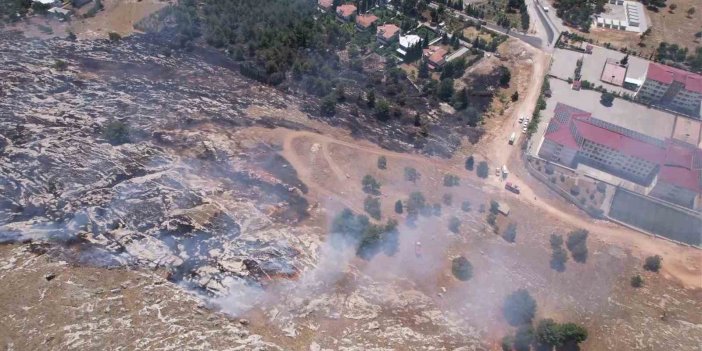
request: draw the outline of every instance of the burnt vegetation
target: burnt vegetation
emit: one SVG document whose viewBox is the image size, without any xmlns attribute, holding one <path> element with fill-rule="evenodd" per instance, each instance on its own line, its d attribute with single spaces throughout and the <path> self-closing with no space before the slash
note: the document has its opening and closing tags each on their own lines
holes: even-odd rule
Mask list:
<svg viewBox="0 0 702 351">
<path fill-rule="evenodd" d="M 505 87 L 504 77 L 510 74 L 506 67 L 476 78 L 464 89 L 454 91 L 454 80 L 462 77 L 469 63 L 463 57 L 450 62 L 439 70 L 438 80 L 428 72 L 426 63 L 421 57 L 421 50 L 426 44 L 418 45 L 418 74 L 410 75 L 398 67 L 394 56 L 382 51 L 375 42 L 375 25 L 364 31 L 357 31 L 352 23 L 343 23 L 337 20 L 333 10 L 329 13 L 319 12 L 314 1 L 300 0 L 273 0 L 265 2 L 250 0 L 200 1 L 184 0 L 154 16 L 157 20 L 144 20 L 152 28 L 163 29 L 162 23 L 173 23 L 173 41 L 177 47 L 192 50 L 196 42 L 204 42 L 227 53 L 237 70 L 244 76 L 312 100 L 318 106 L 308 111 L 315 117 L 331 120 L 358 133 L 372 134 L 378 124 L 392 126 L 391 136 L 412 144 L 422 152 L 447 156 L 451 154 L 462 136 L 467 134 L 472 142 L 476 142 L 482 133 L 480 123 L 500 82 Z M 413 29 L 427 7 L 423 1 L 407 0 L 399 4 L 400 15 L 393 19 L 404 31 Z M 439 102 L 450 103 L 458 111 L 453 115 L 429 122 L 419 116 L 438 110 Z M 488 44 L 475 43 L 470 52 L 474 57 L 482 57 L 482 50 L 493 50 L 506 39 L 499 35 Z M 441 40 L 457 49 L 461 31 Z M 375 1 L 361 1 L 356 3 L 359 9 L 371 8 Z M 375 141 L 386 147 L 397 147 L 379 136 Z M 442 18 L 451 15 L 447 10 L 436 15 Z M 512 4 L 521 10 L 523 2 Z M 364 135 L 372 140 L 376 136 Z"/>
</svg>

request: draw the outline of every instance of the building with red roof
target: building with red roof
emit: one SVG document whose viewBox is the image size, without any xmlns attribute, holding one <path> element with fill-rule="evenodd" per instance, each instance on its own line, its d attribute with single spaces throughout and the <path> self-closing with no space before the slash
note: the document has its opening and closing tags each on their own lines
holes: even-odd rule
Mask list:
<svg viewBox="0 0 702 351">
<path fill-rule="evenodd" d="M 326 12 L 331 11 L 331 10 L 333 7 L 333 0 L 318 0 L 318 8 L 321 10 Z"/>
<path fill-rule="evenodd" d="M 656 63 L 649 63 L 645 80 L 635 96 L 645 102 L 665 106 L 677 110 L 683 111 L 697 117 L 700 117 L 700 105 L 702 101 L 702 76 L 676 68 Z"/>
<path fill-rule="evenodd" d="M 345 4 L 337 6 L 336 11 L 337 19 L 343 22 L 347 22 L 351 20 L 352 16 L 356 15 L 357 8 L 355 5 L 351 4 Z"/>
<path fill-rule="evenodd" d="M 427 61 L 430 68 L 435 69 L 442 67 L 446 62 L 445 58 L 448 53 L 447 50 L 439 46 L 432 45 L 427 48 L 423 50 L 423 56 Z"/>
<path fill-rule="evenodd" d="M 376 34 L 378 42 L 380 42 L 384 44 L 388 44 L 398 39 L 399 37 L 400 29 L 397 25 L 391 24 L 384 24 L 377 27 L 377 34 Z"/>
<path fill-rule="evenodd" d="M 660 140 L 595 118 L 589 113 L 567 105 L 559 103 L 555 108 L 554 115 L 547 128 L 539 154 L 544 159 L 560 163 L 573 168 L 582 163 L 649 187 L 649 195 L 658 197 L 677 204 L 692 208 L 696 199 L 702 192 L 702 150 L 692 145 L 672 139 Z"/>
<path fill-rule="evenodd" d="M 376 16 L 372 14 L 361 14 L 356 17 L 356 28 L 361 31 L 365 30 L 371 27 L 379 18 Z"/>
</svg>

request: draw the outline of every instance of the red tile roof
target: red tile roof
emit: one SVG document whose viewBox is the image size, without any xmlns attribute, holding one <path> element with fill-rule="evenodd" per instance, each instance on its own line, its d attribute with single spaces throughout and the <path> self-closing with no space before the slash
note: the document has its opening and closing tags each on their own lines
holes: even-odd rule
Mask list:
<svg viewBox="0 0 702 351">
<path fill-rule="evenodd" d="M 698 193 L 702 192 L 702 189 L 700 185 L 700 172 L 691 170 L 686 168 L 670 166 L 662 166 L 659 175 L 659 181 L 665 182 L 687 189 L 692 190 Z"/>
<path fill-rule="evenodd" d="M 355 5 L 351 4 L 345 4 L 343 5 L 337 6 L 336 11 L 337 14 L 343 17 L 348 17 L 352 15 L 356 12 L 357 9 Z"/>
<path fill-rule="evenodd" d="M 432 45 L 427 48 L 423 50 L 424 55 L 427 57 L 430 62 L 436 65 L 440 65 L 443 64 L 444 59 L 448 52 L 447 50 L 441 47 Z"/>
<path fill-rule="evenodd" d="M 397 26 L 393 24 L 385 24 L 377 27 L 377 34 L 381 36 L 385 39 L 389 39 L 396 35 L 399 31 L 401 29 Z"/>
<path fill-rule="evenodd" d="M 357 24 L 365 28 L 367 28 L 371 26 L 374 22 L 378 20 L 378 17 L 372 14 L 362 14 L 357 16 L 356 21 Z"/>
<path fill-rule="evenodd" d="M 323 8 L 327 10 L 331 9 L 331 8 L 333 4 L 333 0 L 318 0 L 318 5 Z"/>
<path fill-rule="evenodd" d="M 635 157 L 655 163 L 661 163 L 665 158 L 665 149 L 659 147 L 645 142 L 590 123 L 586 120 L 576 119 L 571 123 L 574 123 L 579 134 L 584 138 L 591 141 L 611 148 L 629 156 Z"/>
<path fill-rule="evenodd" d="M 702 76 L 697 74 L 696 74 L 672 67 L 663 65 L 656 63 L 649 63 L 647 74 L 647 79 L 651 79 L 666 84 L 670 84 L 674 81 L 682 83 L 686 90 L 702 93 Z"/>
<path fill-rule="evenodd" d="M 573 125 L 580 137 L 616 150 L 624 154 L 642 159 L 656 164 L 660 166 L 659 180 L 700 193 L 702 189 L 701 181 L 702 177 L 702 149 L 668 139 L 665 147 L 649 143 L 594 124 L 590 120 L 591 114 L 564 104 L 559 103 L 554 110 L 555 116 L 551 121 L 544 138 L 575 150 L 580 148 L 569 126 Z"/>
</svg>

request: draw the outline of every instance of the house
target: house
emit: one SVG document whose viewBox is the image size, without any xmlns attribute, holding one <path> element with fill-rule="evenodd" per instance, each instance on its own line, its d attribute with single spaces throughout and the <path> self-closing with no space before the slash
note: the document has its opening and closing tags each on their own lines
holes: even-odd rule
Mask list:
<svg viewBox="0 0 702 351">
<path fill-rule="evenodd" d="M 558 102 L 554 115 L 547 128 L 539 154 L 542 158 L 573 168 L 582 163 L 597 169 L 646 186 L 651 185 L 649 195 L 691 208 L 702 190 L 702 150 L 690 144 L 672 139 L 660 140 L 593 117 L 589 113 Z"/>
<path fill-rule="evenodd" d="M 378 42 L 386 45 L 398 39 L 400 31 L 399 27 L 393 24 L 384 24 L 377 27 L 377 31 L 376 36 Z"/>
<path fill-rule="evenodd" d="M 396 52 L 403 58 L 406 56 L 409 49 L 421 44 L 421 38 L 417 35 L 412 34 L 404 36 L 400 35 L 398 40 L 399 42 L 399 46 Z"/>
<path fill-rule="evenodd" d="M 357 9 L 356 5 L 350 4 L 344 4 L 336 7 L 336 17 L 339 21 L 344 22 L 349 22 L 356 13 Z"/>
<path fill-rule="evenodd" d="M 328 12 L 332 10 L 333 6 L 333 0 L 318 0 L 318 9 L 324 12 Z"/>
<path fill-rule="evenodd" d="M 372 14 L 361 14 L 356 17 L 356 26 L 357 30 L 362 31 L 367 29 L 371 27 L 378 19 L 379 18 Z"/>
<path fill-rule="evenodd" d="M 698 118 L 702 99 L 702 76 L 700 75 L 657 63 L 649 63 L 646 75 L 644 82 L 637 92 L 635 97 L 645 102 L 668 107 L 677 110 L 684 111 L 693 115 Z"/>
<path fill-rule="evenodd" d="M 446 56 L 449 52 L 447 50 L 439 46 L 432 45 L 427 48 L 423 50 L 423 56 L 427 61 L 430 68 L 435 69 L 442 67 L 446 62 Z"/>
</svg>

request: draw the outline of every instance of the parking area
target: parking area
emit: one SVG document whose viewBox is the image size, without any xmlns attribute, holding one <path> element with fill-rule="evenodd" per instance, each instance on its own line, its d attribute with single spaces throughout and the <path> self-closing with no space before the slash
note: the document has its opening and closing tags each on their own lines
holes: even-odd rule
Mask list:
<svg viewBox="0 0 702 351">
<path fill-rule="evenodd" d="M 607 62 L 614 63 L 619 62 L 627 55 L 618 51 L 592 45 L 591 53 L 585 53 L 564 49 L 555 49 L 553 56 L 553 63 L 549 73 L 558 78 L 566 80 L 569 78 L 573 79 L 578 60 L 582 58 L 581 77 L 582 80 L 590 82 L 595 86 L 602 85 L 605 89 L 622 94 L 634 95 L 636 91 L 627 89 L 620 85 L 615 85 L 602 80 L 601 78 Z M 625 78 L 631 78 L 637 80 L 643 81 L 646 74 L 649 61 L 635 56 L 629 56 L 625 74 Z M 583 43 L 584 46 L 589 44 Z"/>
<path fill-rule="evenodd" d="M 544 120 L 550 119 L 553 115 L 556 104 L 560 102 L 591 113 L 593 117 L 662 140 L 672 136 L 675 124 L 675 116 L 666 112 L 648 107 L 621 99 L 615 99 L 611 107 L 604 106 L 600 102 L 601 93 L 590 90 L 582 90 L 578 91 L 572 90 L 567 82 L 551 78 L 552 97 L 547 100 L 547 109 L 543 112 Z"/>
</svg>

